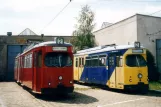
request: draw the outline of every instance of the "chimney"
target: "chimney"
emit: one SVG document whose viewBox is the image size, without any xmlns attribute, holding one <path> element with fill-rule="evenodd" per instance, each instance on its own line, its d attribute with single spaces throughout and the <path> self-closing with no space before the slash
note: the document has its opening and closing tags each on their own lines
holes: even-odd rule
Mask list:
<svg viewBox="0 0 161 107">
<path fill-rule="evenodd" d="M 12 36 L 12 32 L 7 32 L 7 36 Z"/>
</svg>

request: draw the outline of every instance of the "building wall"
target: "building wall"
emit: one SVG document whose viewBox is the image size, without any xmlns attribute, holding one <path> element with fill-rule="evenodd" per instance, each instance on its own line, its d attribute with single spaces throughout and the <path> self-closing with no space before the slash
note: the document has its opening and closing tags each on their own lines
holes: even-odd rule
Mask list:
<svg viewBox="0 0 161 107">
<path fill-rule="evenodd" d="M 161 30 L 161 19 L 160 17 L 156 17 L 141 15 L 137 15 L 137 35 L 138 41 L 140 41 L 142 45 L 148 49 L 149 49 L 149 50 L 154 56 L 156 60 L 156 39 L 161 39 L 161 32 L 156 34 L 156 32 L 157 32 Z"/>
<path fill-rule="evenodd" d="M 37 40 L 50 41 L 54 40 L 55 37 L 58 37 L 56 36 L 44 36 L 43 38 L 40 36 L 7 36 L 3 35 L 5 36 L 0 36 L 0 81 L 5 79 L 6 78 L 7 70 L 7 46 L 10 45 L 27 45 L 26 42 L 28 39 L 33 39 Z M 71 36 L 60 36 L 64 38 L 65 42 L 70 42 Z"/>
<path fill-rule="evenodd" d="M 106 45 L 116 43 L 118 45 L 128 44 L 128 42 L 131 43 L 135 42 L 137 39 L 137 27 L 136 16 L 133 16 L 129 18 L 121 21 L 111 26 L 97 31 L 93 33 L 95 36 L 96 40 L 96 44 L 99 45 Z"/>
</svg>

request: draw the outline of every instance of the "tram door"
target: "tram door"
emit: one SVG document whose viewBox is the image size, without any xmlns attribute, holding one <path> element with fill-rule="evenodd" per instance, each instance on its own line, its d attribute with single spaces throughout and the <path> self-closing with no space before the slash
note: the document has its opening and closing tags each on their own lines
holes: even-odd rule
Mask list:
<svg viewBox="0 0 161 107">
<path fill-rule="evenodd" d="M 78 61 L 78 57 L 74 57 L 74 80 L 79 80 L 79 75 L 78 72 L 79 74 L 78 70 L 79 68 Z"/>
<path fill-rule="evenodd" d="M 79 62 L 78 67 L 79 65 L 78 72 L 79 72 L 78 75 L 80 76 L 78 76 L 80 81 L 83 70 L 83 58 L 81 57 L 79 57 Z"/>
<path fill-rule="evenodd" d="M 40 51 L 36 52 L 34 52 L 34 58 L 33 62 L 34 64 L 33 77 L 33 89 L 37 91 L 41 91 L 36 89 L 40 89 L 40 83 L 41 85 L 40 81 L 41 82 L 40 78 L 41 80 L 41 75 L 42 61 L 42 52 Z"/>
<path fill-rule="evenodd" d="M 108 64 L 109 75 L 108 73 L 109 79 L 109 87 L 112 88 L 116 88 L 116 84 L 115 86 L 116 82 L 116 67 L 115 69 L 116 65 L 116 58 L 115 54 L 109 54 L 108 60 L 109 62 L 108 61 L 109 66 Z"/>
<path fill-rule="evenodd" d="M 108 58 L 109 64 L 108 62 L 109 66 L 109 71 L 110 85 L 111 88 L 119 88 L 119 89 L 123 88 L 121 84 L 122 83 L 123 83 L 124 79 L 123 68 L 122 67 L 123 63 L 122 65 L 123 61 L 122 63 L 122 57 L 120 53 L 121 52 L 115 52 L 117 53 L 113 53 L 109 54 L 109 60 Z"/>
<path fill-rule="evenodd" d="M 124 76 L 122 70 L 123 70 L 122 65 L 122 57 L 120 53 L 118 52 L 116 53 L 111 53 L 109 56 L 109 60 L 108 58 L 109 62 L 109 71 L 110 75 L 109 73 L 110 78 L 109 76 L 110 80 L 110 87 L 113 88 L 124 88 L 121 86 L 121 82 L 122 84 L 124 79 L 123 78 Z"/>
</svg>

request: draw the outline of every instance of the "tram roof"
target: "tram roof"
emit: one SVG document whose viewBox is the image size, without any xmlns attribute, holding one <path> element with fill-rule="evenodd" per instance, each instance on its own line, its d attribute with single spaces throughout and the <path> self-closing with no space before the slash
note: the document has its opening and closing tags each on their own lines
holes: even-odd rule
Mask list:
<svg viewBox="0 0 161 107">
<path fill-rule="evenodd" d="M 45 42 L 37 43 L 38 44 L 34 43 L 25 48 L 22 54 L 24 54 L 26 52 L 30 51 L 32 49 L 44 46 L 72 46 L 70 43 L 64 42 L 64 44 L 58 44 L 54 41 L 47 41 L 49 42 Z"/>
<path fill-rule="evenodd" d="M 73 55 L 80 55 L 91 54 L 104 52 L 109 51 L 113 51 L 120 50 L 124 49 L 135 48 L 134 45 L 117 45 L 113 46 L 100 46 L 88 49 L 77 51 L 77 53 Z M 144 48 L 142 45 L 141 48 Z"/>
</svg>

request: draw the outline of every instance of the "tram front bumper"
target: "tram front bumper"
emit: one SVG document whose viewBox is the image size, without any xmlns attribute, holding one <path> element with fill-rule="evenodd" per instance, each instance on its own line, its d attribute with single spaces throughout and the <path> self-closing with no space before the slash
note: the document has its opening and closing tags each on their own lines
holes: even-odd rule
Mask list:
<svg viewBox="0 0 161 107">
<path fill-rule="evenodd" d="M 61 94 L 66 93 L 72 93 L 74 89 L 74 86 L 71 87 L 59 86 L 56 88 L 42 88 L 41 91 L 42 94 L 57 94 L 55 93 L 60 94 L 63 93 Z"/>
<path fill-rule="evenodd" d="M 142 90 L 148 90 L 149 89 L 149 85 L 147 84 L 145 84 L 141 82 L 137 83 L 139 84 L 133 85 L 124 85 L 124 89 L 127 90 L 139 90 L 137 91 Z"/>
</svg>

